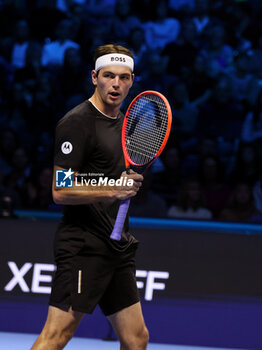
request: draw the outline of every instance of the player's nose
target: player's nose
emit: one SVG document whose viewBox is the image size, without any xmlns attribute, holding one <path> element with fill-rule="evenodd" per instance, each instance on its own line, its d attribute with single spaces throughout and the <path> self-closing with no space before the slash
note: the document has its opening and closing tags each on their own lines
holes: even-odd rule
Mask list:
<svg viewBox="0 0 262 350">
<path fill-rule="evenodd" d="M 116 87 L 117 86 L 118 88 L 120 80 L 119 76 L 115 76 L 113 82 L 113 86 Z"/>
</svg>

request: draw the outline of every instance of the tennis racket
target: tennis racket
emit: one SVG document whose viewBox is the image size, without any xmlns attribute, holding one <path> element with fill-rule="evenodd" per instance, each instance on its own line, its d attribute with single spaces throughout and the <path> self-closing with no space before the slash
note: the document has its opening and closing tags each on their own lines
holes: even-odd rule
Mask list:
<svg viewBox="0 0 262 350">
<path fill-rule="evenodd" d="M 127 110 L 124 120 L 122 130 L 122 146 L 125 160 L 125 164 L 127 172 L 131 167 L 135 172 L 141 173 L 159 157 L 167 142 L 170 133 L 172 120 L 172 114 L 170 106 L 166 98 L 161 93 L 154 91 L 146 91 L 141 93 L 132 101 Z M 122 230 L 129 206 L 130 199 L 121 201 L 113 230 L 109 237 L 114 240 L 120 240 Z"/>
</svg>

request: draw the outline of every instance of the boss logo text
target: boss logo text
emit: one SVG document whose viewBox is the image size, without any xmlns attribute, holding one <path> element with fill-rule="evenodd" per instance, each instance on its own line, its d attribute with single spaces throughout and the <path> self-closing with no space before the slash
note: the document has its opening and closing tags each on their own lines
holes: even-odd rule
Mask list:
<svg viewBox="0 0 262 350">
<path fill-rule="evenodd" d="M 123 57 L 111 57 L 111 61 L 114 62 L 112 61 L 121 62 L 126 62 L 126 59 Z"/>
</svg>

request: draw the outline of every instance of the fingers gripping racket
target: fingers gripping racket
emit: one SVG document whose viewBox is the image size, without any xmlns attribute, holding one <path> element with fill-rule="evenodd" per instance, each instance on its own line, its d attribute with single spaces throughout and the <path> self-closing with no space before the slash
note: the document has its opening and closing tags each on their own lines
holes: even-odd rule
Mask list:
<svg viewBox="0 0 262 350">
<path fill-rule="evenodd" d="M 168 139 L 170 132 L 172 120 L 172 114 L 170 106 L 166 98 L 161 93 L 154 91 L 146 91 L 141 93 L 133 100 L 129 106 L 124 119 L 122 130 L 122 145 L 125 161 L 126 169 L 132 168 L 137 172 L 142 173 L 145 169 L 147 167 L 153 163 L 156 158 L 160 155 L 164 148 Z M 120 205 L 119 209 L 113 230 L 110 236 L 111 239 L 116 240 L 120 240 L 122 230 L 130 202 L 130 200 L 123 200 Z"/>
</svg>

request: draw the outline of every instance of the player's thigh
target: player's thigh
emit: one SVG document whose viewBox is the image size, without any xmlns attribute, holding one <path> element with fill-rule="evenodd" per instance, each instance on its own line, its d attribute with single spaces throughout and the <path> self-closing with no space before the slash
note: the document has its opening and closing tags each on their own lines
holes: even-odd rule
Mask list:
<svg viewBox="0 0 262 350">
<path fill-rule="evenodd" d="M 119 340 L 125 342 L 129 340 L 127 339 L 134 338 L 143 338 L 147 343 L 148 337 L 148 332 L 145 324 L 140 302 L 138 302 L 122 310 L 117 312 L 113 315 L 107 316 L 108 319 L 112 325 L 117 336 Z"/>
<path fill-rule="evenodd" d="M 80 312 L 74 311 L 70 308 L 68 311 L 64 311 L 58 308 L 53 306 L 49 306 L 47 319 L 44 328 L 42 332 L 45 335 L 52 337 L 56 335 L 59 337 L 61 334 L 66 333 L 69 335 L 74 333 L 81 321 L 84 315 L 84 314 Z"/>
</svg>

